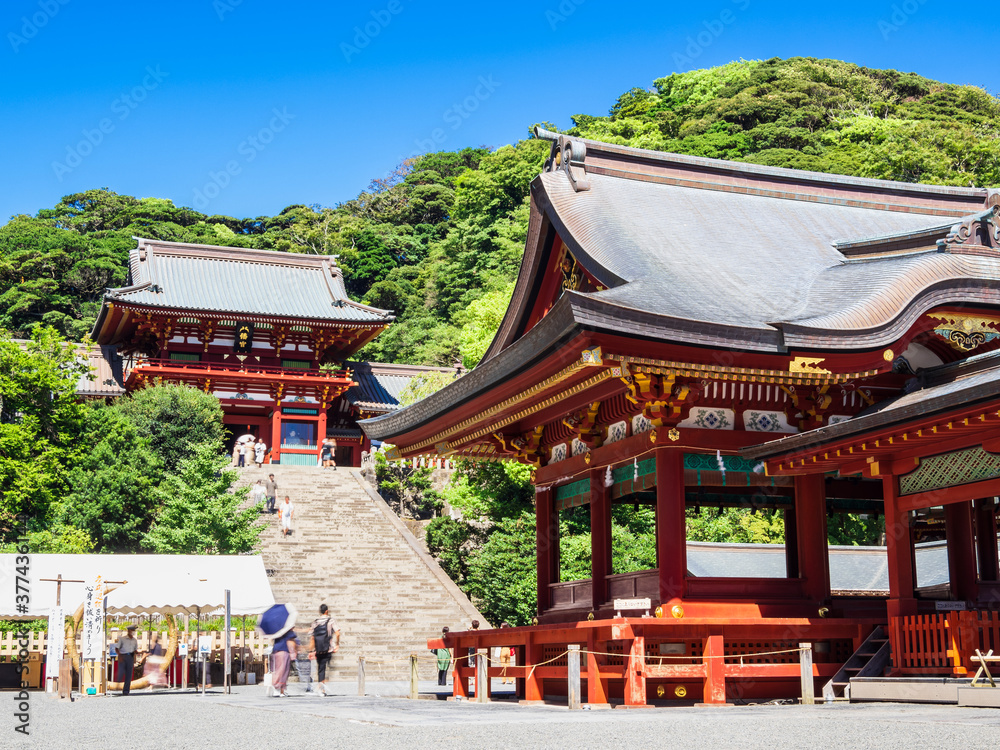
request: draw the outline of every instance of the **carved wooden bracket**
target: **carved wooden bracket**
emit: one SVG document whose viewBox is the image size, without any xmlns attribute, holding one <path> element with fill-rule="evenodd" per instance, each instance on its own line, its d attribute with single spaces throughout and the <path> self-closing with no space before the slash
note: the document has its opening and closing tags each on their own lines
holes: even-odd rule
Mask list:
<svg viewBox="0 0 1000 750">
<path fill-rule="evenodd" d="M 780 386 L 788 394 L 790 401 L 784 410 L 788 423 L 797 425 L 802 432 L 823 426 L 832 403 L 832 397 L 827 393 L 830 388 L 829 384 L 812 389 L 797 389 L 793 386 Z"/>
<path fill-rule="evenodd" d="M 604 430 L 596 425 L 601 402 L 593 402 L 587 409 L 568 416 L 562 420 L 563 424 L 568 427 L 575 437 L 592 449 L 601 446 L 605 437 Z"/>
<path fill-rule="evenodd" d="M 493 434 L 494 439 L 498 442 L 503 452 L 512 455 L 513 459 L 537 468 L 540 466 L 540 448 L 544 425 L 539 425 L 531 431 L 520 435 L 509 436 L 498 433 Z"/>
</svg>

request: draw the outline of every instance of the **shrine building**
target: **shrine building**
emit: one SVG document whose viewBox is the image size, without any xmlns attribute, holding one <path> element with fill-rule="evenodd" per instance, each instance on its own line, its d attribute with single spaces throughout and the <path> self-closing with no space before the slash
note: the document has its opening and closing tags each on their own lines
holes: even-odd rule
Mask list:
<svg viewBox="0 0 1000 750">
<path fill-rule="evenodd" d="M 392 313 L 349 300 L 341 272 L 330 257 L 239 248 L 185 244 L 137 238 L 138 245 L 130 254 L 127 286 L 108 290 L 91 337 L 100 345 L 115 379 L 128 393 L 157 381 L 186 384 L 218 395 L 232 439 L 248 432 L 264 439 L 271 451 L 271 463 L 316 466 L 319 445 L 325 436 L 337 439 L 337 464 L 358 466 L 370 443 L 357 426 L 357 419 L 386 413 L 398 408 L 398 397 L 410 378 L 428 368 L 349 362 L 351 356 L 393 322 Z"/>
<path fill-rule="evenodd" d="M 523 262 L 507 315 L 481 363 L 463 378 L 408 408 L 361 423 L 369 437 L 395 445 L 390 455 L 515 460 L 533 466 L 536 500 L 537 625 L 456 633 L 430 643 L 461 649 L 514 645 L 518 691 L 529 701 L 566 689 L 566 648 L 573 643 L 585 649 L 585 701 L 635 705 L 690 696 L 710 704 L 743 698 L 799 695 L 799 642 L 814 643 L 813 680 L 832 697 L 844 696 L 852 676 L 914 666 L 902 642 L 927 622 L 958 633 L 940 608 L 964 606 L 983 632 L 999 637 L 995 494 L 1000 494 L 1000 396 L 1000 217 L 1000 190 L 911 184 L 791 170 L 643 150 L 538 131 L 536 136 L 552 141 L 550 157 L 531 187 L 531 215 Z M 739 568 L 717 577 L 692 575 L 686 548 L 686 514 L 723 507 L 780 509 L 784 518 L 785 569 L 782 577 L 752 577 Z M 841 512 L 885 517 L 890 596 L 831 589 L 827 522 Z M 611 512 L 621 502 L 655 508 L 657 567 L 642 571 L 613 571 Z M 587 508 L 591 534 L 591 577 L 565 581 L 560 571 L 559 516 Z M 950 583 L 921 591 L 913 574 L 916 529 L 947 539 Z M 954 675 L 971 667 L 957 646 L 934 667 Z M 455 664 L 456 693 L 463 693 L 472 671 L 463 660 Z"/>
</svg>

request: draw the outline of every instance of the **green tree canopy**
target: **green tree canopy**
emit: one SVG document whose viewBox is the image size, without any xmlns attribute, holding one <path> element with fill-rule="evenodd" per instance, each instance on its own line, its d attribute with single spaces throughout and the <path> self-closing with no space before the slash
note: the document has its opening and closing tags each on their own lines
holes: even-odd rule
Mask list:
<svg viewBox="0 0 1000 750">
<path fill-rule="evenodd" d="M 88 371 L 86 361 L 50 327 L 38 326 L 32 330 L 31 340 L 22 344 L 8 338 L 0 340 L 0 541 L 12 540 L 19 527 L 15 518 L 22 514 L 29 518 L 30 531 L 42 531 L 47 524 L 51 507 L 66 491 L 66 483 L 63 468 L 86 448 L 79 442 L 83 424 L 83 409 L 75 395 L 77 379 Z"/>
<path fill-rule="evenodd" d="M 230 491 L 240 474 L 229 468 L 231 458 L 220 454 L 216 444 L 202 443 L 192 447 L 190 455 L 181 462 L 176 472 L 168 474 L 155 493 L 162 510 L 143 539 L 143 545 L 154 552 L 194 554 L 234 554 L 250 552 L 254 550 L 264 529 L 260 522 L 259 508 L 255 506 L 244 507 L 250 488 L 245 487 Z"/>
<path fill-rule="evenodd" d="M 155 384 L 135 392 L 131 397 L 121 399 L 113 406 L 133 427 L 136 433 L 147 437 L 151 450 L 159 458 L 166 473 L 175 472 L 181 462 L 193 454 L 195 446 L 213 444 L 220 450 L 224 433 L 223 412 L 216 396 L 185 385 Z"/>
</svg>

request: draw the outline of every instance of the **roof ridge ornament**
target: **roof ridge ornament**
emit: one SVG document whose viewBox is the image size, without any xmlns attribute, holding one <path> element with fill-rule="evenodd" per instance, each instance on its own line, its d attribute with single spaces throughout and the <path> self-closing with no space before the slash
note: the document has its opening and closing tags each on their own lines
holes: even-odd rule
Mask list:
<svg viewBox="0 0 1000 750">
<path fill-rule="evenodd" d="M 992 198 L 996 201 L 982 212 L 965 217 L 959 222 L 953 225 L 946 236 L 942 239 L 937 240 L 938 251 L 949 252 L 955 246 L 970 246 L 983 249 L 996 250 L 1000 242 L 1000 190 Z"/>
<path fill-rule="evenodd" d="M 590 190 L 590 183 L 587 177 L 585 165 L 587 149 L 585 143 L 562 134 L 556 134 L 537 126 L 534 130 L 536 137 L 552 141 L 549 158 L 544 165 L 544 172 L 564 171 L 567 175 L 571 184 L 576 192 L 586 191 Z"/>
</svg>

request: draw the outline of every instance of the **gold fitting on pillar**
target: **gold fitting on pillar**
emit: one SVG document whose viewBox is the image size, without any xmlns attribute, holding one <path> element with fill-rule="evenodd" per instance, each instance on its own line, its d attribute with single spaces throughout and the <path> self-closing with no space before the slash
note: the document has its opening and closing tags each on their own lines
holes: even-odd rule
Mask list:
<svg viewBox="0 0 1000 750">
<path fill-rule="evenodd" d="M 671 614 L 674 618 L 679 619 L 684 617 L 684 610 L 682 606 L 678 605 L 674 605 L 671 609 Z"/>
</svg>

